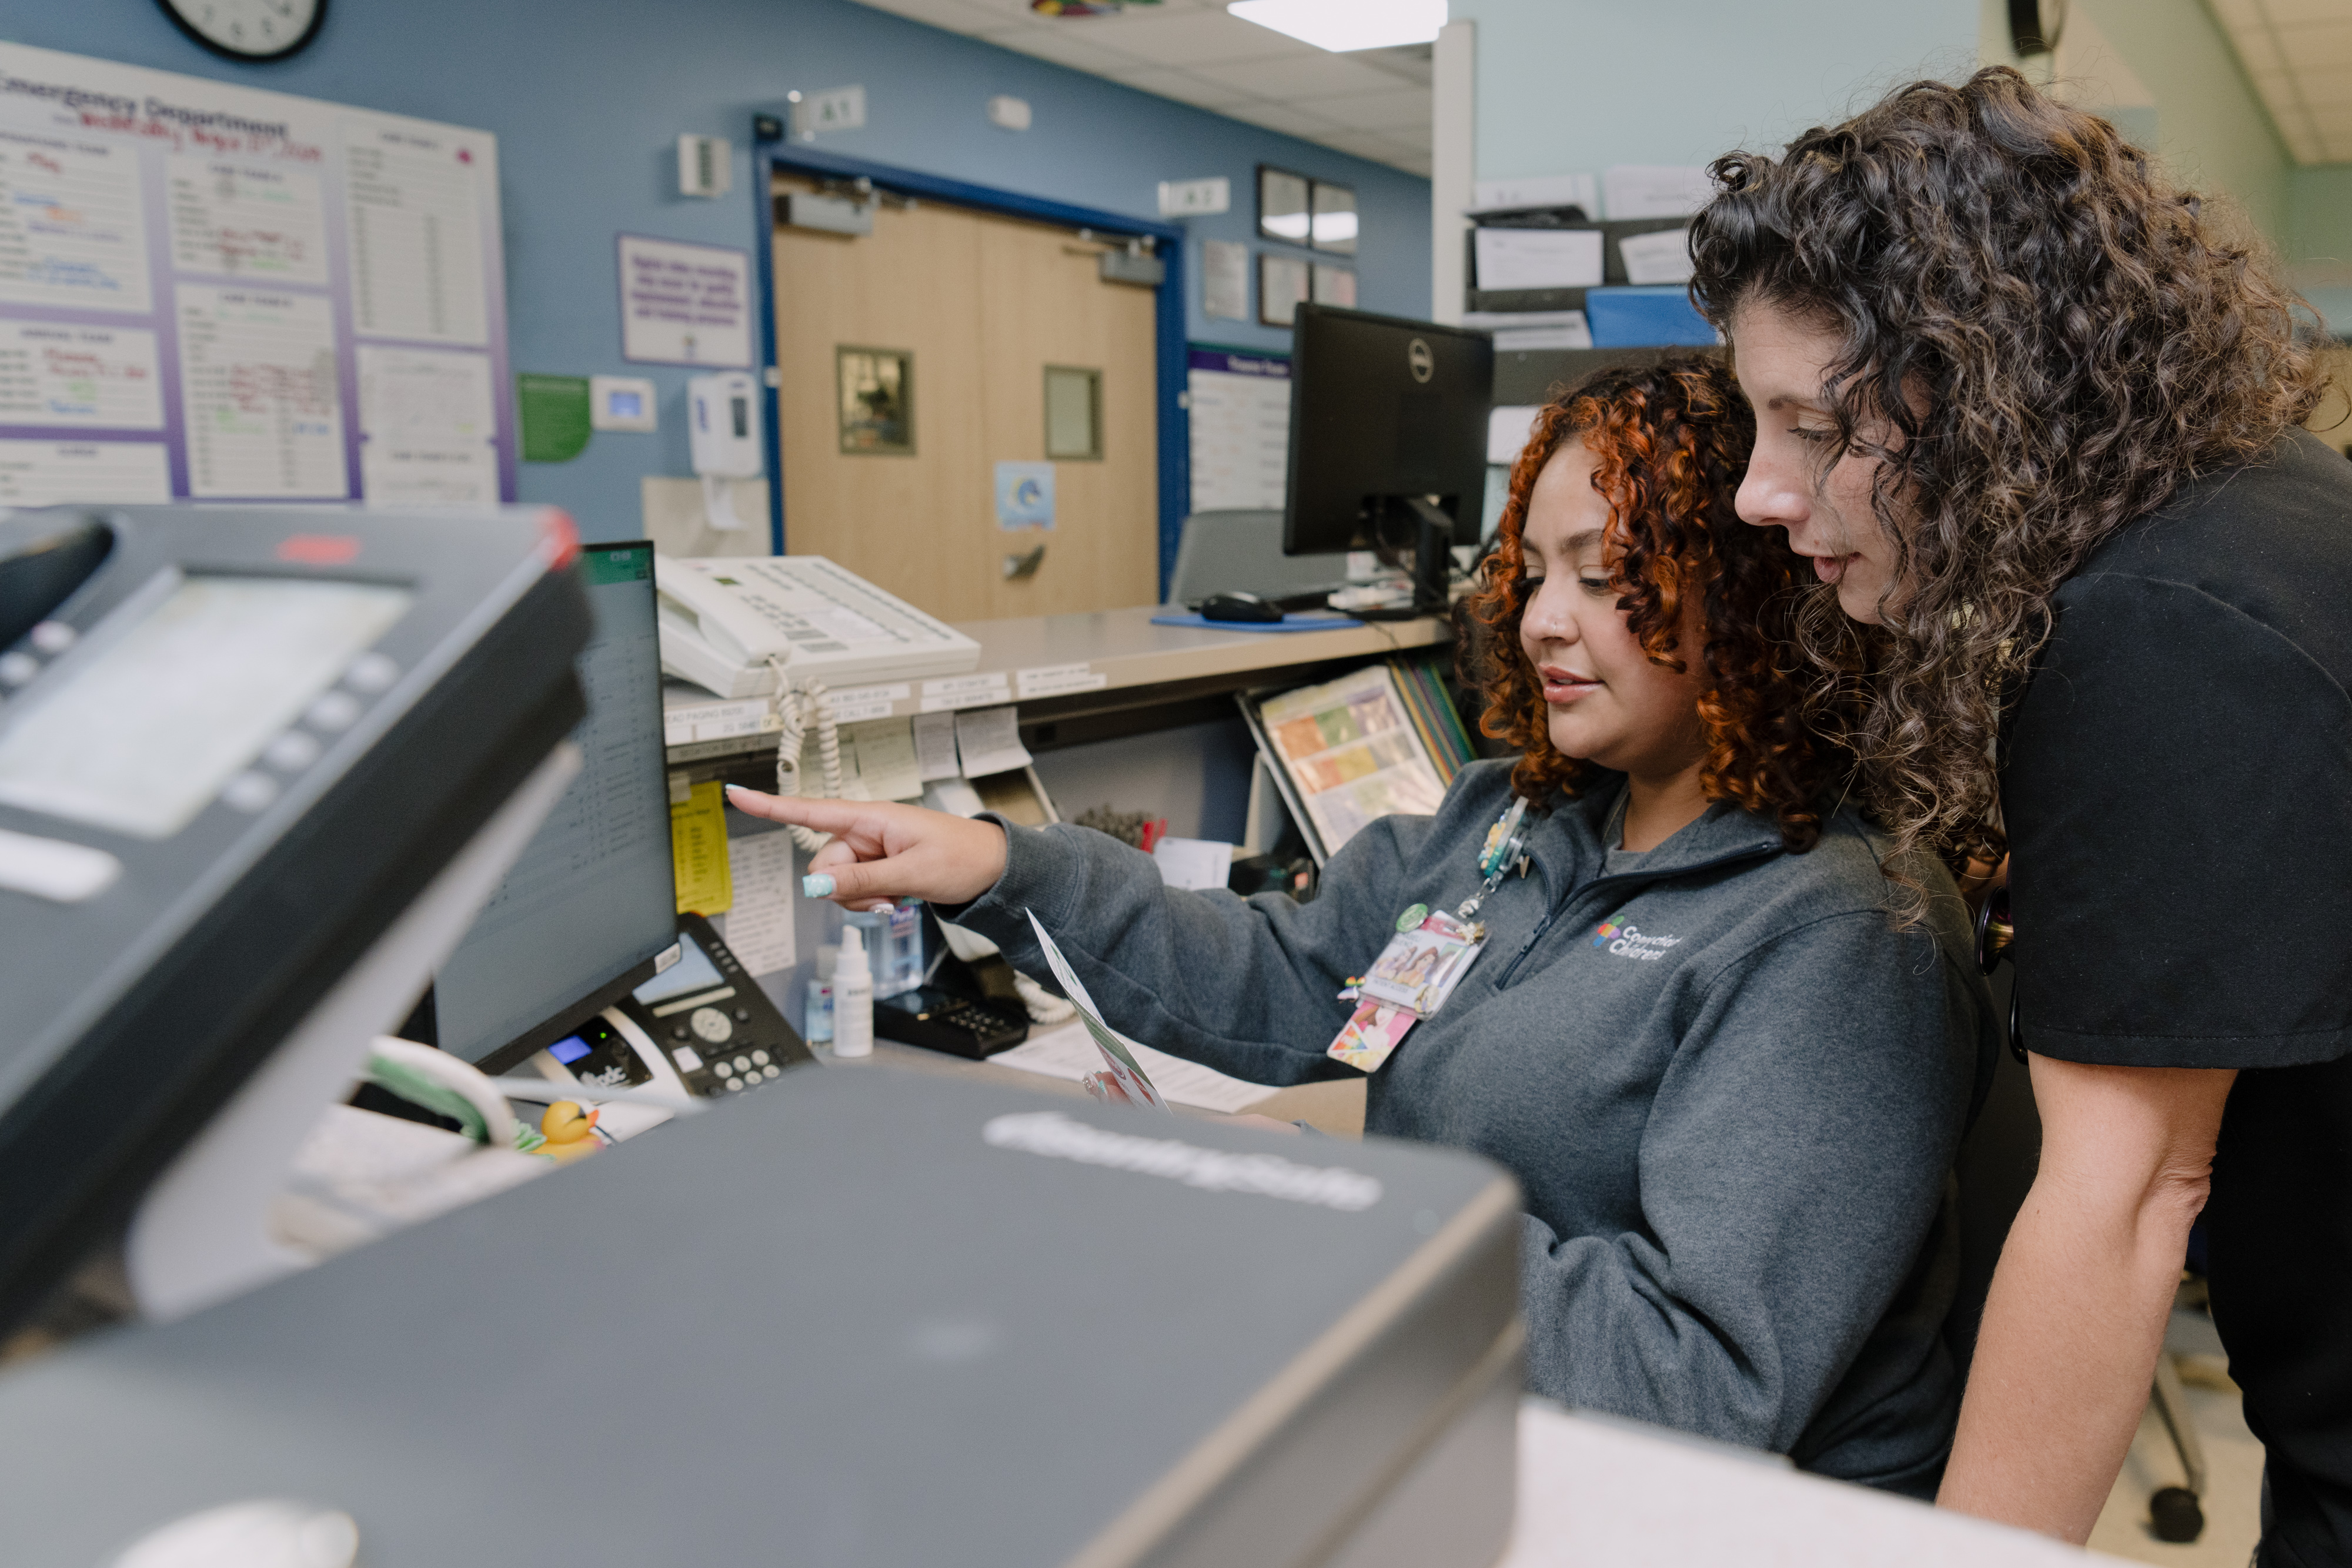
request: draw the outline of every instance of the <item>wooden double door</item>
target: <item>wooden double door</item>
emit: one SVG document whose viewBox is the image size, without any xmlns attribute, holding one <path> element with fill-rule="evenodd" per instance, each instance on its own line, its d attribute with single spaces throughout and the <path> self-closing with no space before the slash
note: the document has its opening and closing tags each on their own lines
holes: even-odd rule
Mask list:
<svg viewBox="0 0 2352 1568">
<path fill-rule="evenodd" d="M 1070 230 L 928 201 L 908 204 L 882 197 L 872 204 L 872 234 L 854 236 L 778 225 L 772 237 L 786 551 L 824 556 L 944 620 L 960 621 L 1098 610 L 1154 602 L 1158 594 L 1154 290 L 1102 279 L 1097 257 L 1106 246 Z M 1006 527 L 999 519 L 997 464 L 1053 462 L 1054 525 Z M 1056 450 L 1072 451 L 1073 392 L 1092 373 L 1095 456 L 1051 458 L 1048 451 L 1048 370 L 1057 372 Z M 808 182 L 777 176 L 776 193 L 810 193 Z M 1045 552 L 1026 575 L 1007 575 L 1041 546 Z M 852 381 L 866 376 L 866 406 Z"/>
</svg>

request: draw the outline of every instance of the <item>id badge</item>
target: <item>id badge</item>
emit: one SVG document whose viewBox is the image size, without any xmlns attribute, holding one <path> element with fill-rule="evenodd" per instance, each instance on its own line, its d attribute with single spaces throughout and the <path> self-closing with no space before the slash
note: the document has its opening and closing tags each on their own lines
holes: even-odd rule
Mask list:
<svg viewBox="0 0 2352 1568">
<path fill-rule="evenodd" d="M 1327 1050 L 1328 1055 L 1369 1075 L 1379 1069 L 1419 1019 L 1402 1008 L 1365 1000 L 1360 1002 L 1346 1025 Z"/>
<path fill-rule="evenodd" d="M 1475 957 L 1487 936 L 1483 925 L 1437 910 L 1391 938 L 1357 988 L 1361 998 L 1403 1009 L 1423 1019 L 1440 1010 Z"/>
</svg>

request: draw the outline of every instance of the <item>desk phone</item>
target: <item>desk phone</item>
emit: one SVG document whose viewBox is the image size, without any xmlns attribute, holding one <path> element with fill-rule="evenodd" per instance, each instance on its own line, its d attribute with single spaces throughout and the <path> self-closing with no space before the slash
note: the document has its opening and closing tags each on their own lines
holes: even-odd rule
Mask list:
<svg viewBox="0 0 2352 1568">
<path fill-rule="evenodd" d="M 814 1061 L 803 1040 L 702 915 L 688 913 L 677 916 L 681 960 L 638 988 L 616 1008 L 661 1050 L 690 1092 L 709 1098 L 738 1093 L 775 1081 L 786 1068 Z"/>
</svg>

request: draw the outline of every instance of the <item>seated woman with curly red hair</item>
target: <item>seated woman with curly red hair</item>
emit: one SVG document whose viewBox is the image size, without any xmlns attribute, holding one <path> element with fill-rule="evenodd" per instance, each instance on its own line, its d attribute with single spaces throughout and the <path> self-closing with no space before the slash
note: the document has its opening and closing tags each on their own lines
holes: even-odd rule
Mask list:
<svg viewBox="0 0 2352 1568">
<path fill-rule="evenodd" d="M 1818 1472 L 1928 1497 L 1948 1451 L 1959 1391 L 1940 1333 L 1957 1268 L 1946 1183 L 1991 1030 L 1954 895 L 1921 925 L 1895 927 L 1876 833 L 1839 800 L 1848 758 L 1805 725 L 1786 629 L 1803 561 L 1732 511 L 1755 427 L 1726 367 L 1689 354 L 1652 368 L 1607 371 L 1544 410 L 1514 470 L 1497 549 L 1471 607 L 1488 630 L 1486 730 L 1525 755 L 1465 768 L 1433 816 L 1381 818 L 1332 856 L 1314 901 L 1165 888 L 1150 859 L 1091 831 L 736 792 L 739 809 L 841 835 L 812 861 L 846 904 L 911 894 L 998 943 L 1024 972 L 1047 977 L 1025 915 L 1034 909 L 1112 1024 L 1155 1046 L 1259 1083 L 1286 1084 L 1359 1071 L 1329 1051 L 1358 1004 L 1338 995 L 1372 969 L 1394 933 L 1475 895 L 1486 942 L 1443 1004 L 1413 1024 L 1368 1083 L 1366 1131 L 1475 1149 L 1512 1170 L 1525 1189 L 1522 1287 L 1531 1389 L 1568 1403 L 1789 1455 Z M 1522 841 L 1525 867 L 1492 878 L 1480 861 L 1497 822 Z M 1933 864 L 1889 869 L 1948 896 L 1949 880 Z"/>
</svg>

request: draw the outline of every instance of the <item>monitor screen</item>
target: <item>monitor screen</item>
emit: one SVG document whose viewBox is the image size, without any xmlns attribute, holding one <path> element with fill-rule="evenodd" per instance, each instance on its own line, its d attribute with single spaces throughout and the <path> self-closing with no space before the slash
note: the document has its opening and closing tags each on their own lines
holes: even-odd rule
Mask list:
<svg viewBox="0 0 2352 1568">
<path fill-rule="evenodd" d="M 583 753 L 583 768 L 436 977 L 434 1012 L 439 1047 L 469 1061 L 510 1065 L 514 1057 L 571 1030 L 597 1008 L 613 999 L 677 938 L 652 547 L 632 544 L 590 548 L 578 566 L 593 613 L 595 629 L 579 664 L 589 711 L 572 738 Z"/>
<path fill-rule="evenodd" d="M 1312 304 L 1299 307 L 1294 324 L 1290 439 L 1283 549 L 1291 556 L 1412 542 L 1410 522 L 1387 504 L 1391 498 L 1431 497 L 1451 517 L 1454 544 L 1477 543 L 1483 517 L 1487 422 L 1493 382 L 1493 340 L 1484 333 Z"/>
</svg>

